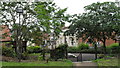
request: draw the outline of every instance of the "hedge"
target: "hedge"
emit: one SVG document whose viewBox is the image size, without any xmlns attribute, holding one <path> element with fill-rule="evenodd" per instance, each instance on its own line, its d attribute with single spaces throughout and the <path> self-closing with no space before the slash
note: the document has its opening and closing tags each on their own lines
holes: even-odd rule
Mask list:
<svg viewBox="0 0 120 68">
<path fill-rule="evenodd" d="M 12 48 L 13 47 L 10 47 L 2 46 L 2 54 L 3 56 L 12 57 L 16 57 L 16 53 L 15 52 Z"/>
<path fill-rule="evenodd" d="M 62 59 L 66 58 L 66 55 L 67 51 L 66 53 L 68 45 L 66 44 L 60 44 L 62 45 L 58 45 L 60 46 L 55 49 L 50 51 L 50 58 L 55 60 Z"/>
<path fill-rule="evenodd" d="M 114 43 L 112 44 L 108 46 L 107 47 L 108 51 L 109 49 L 109 53 L 111 53 L 115 54 L 119 53 L 119 51 L 120 47 L 118 43 Z"/>
<path fill-rule="evenodd" d="M 84 43 L 79 44 L 76 48 L 76 46 L 72 47 L 70 47 L 66 48 L 69 50 L 67 51 L 71 53 L 80 52 L 82 50 L 84 50 L 89 49 L 89 45 Z"/>
<path fill-rule="evenodd" d="M 89 49 L 89 45 L 84 43 L 80 43 L 82 44 L 79 44 L 77 48 L 79 49 L 77 50 L 80 50 Z"/>
<path fill-rule="evenodd" d="M 28 48 L 27 46 L 28 53 L 40 53 L 42 50 L 43 49 L 39 46 L 29 46 Z"/>
</svg>

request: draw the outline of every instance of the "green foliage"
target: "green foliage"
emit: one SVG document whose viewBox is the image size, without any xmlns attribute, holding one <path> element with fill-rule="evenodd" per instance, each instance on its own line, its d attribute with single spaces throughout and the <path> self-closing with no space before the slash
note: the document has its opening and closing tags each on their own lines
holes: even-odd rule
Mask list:
<svg viewBox="0 0 120 68">
<path fill-rule="evenodd" d="M 112 44 L 108 46 L 107 45 L 107 50 L 108 48 L 110 52 L 116 54 L 120 53 L 119 52 L 119 50 L 120 48 L 118 43 L 114 43 Z"/>
<path fill-rule="evenodd" d="M 31 33 L 33 30 L 32 29 L 40 26 L 35 26 L 39 24 L 37 23 L 36 25 L 35 19 L 34 21 L 35 17 L 36 17 L 34 12 L 33 9 L 35 7 L 32 2 L 31 6 L 28 2 L 7 2 L 9 3 L 5 2 L 0 2 L 0 13 L 1 17 L 0 20 L 2 20 L 2 21 L 1 25 L 5 25 L 4 24 L 8 25 L 8 29 L 10 26 L 10 32 L 12 33 L 11 35 L 11 39 L 15 39 L 13 40 L 16 41 L 17 45 L 17 50 L 16 50 L 18 54 L 17 54 L 18 56 L 16 57 L 20 58 L 19 60 L 21 59 L 20 55 L 22 54 L 21 49 L 21 41 L 24 41 L 22 40 L 27 41 L 25 40 L 29 41 L 27 40 L 31 41 L 31 37 L 34 37 L 30 35 L 32 34 Z M 18 15 L 19 13 L 15 10 L 18 8 L 20 7 L 22 8 L 24 12 L 21 14 L 19 15 L 22 16 L 22 20 Z M 19 19 L 17 18 L 20 18 L 20 22 L 15 22 Z"/>
<path fill-rule="evenodd" d="M 68 52 L 89 52 L 89 46 L 88 44 L 82 43 L 80 44 L 76 47 L 68 47 Z M 90 52 L 93 51 L 95 50 L 91 50 Z"/>
<path fill-rule="evenodd" d="M 36 16 L 39 20 L 39 22 L 38 22 L 43 30 L 41 31 L 43 31 L 47 34 L 52 33 L 51 31 L 53 31 L 54 34 L 53 34 L 55 38 L 56 39 L 57 39 L 59 35 L 62 31 L 62 29 L 60 28 L 64 27 L 66 21 L 68 21 L 69 16 L 65 15 L 65 13 L 67 9 L 68 8 L 61 9 L 60 7 L 56 7 L 58 6 L 54 3 L 52 2 L 38 2 L 37 1 L 36 6 L 34 9 L 36 13 Z M 36 37 L 33 39 L 39 38 L 35 35 L 34 37 Z M 34 32 L 36 33 L 34 34 L 38 33 L 38 37 L 39 35 L 39 33 L 38 32 Z M 43 41 L 42 39 L 41 41 Z M 38 40 L 39 42 L 39 39 Z"/>
<path fill-rule="evenodd" d="M 37 18 L 41 21 L 39 23 L 44 27 L 46 28 L 43 28 L 44 31 L 49 33 L 51 29 L 54 30 L 55 35 L 57 35 L 58 37 L 58 35 L 61 31 L 61 27 L 63 27 L 65 23 L 66 19 L 67 21 L 67 16 L 64 15 L 66 14 L 64 14 L 67 9 L 66 8 L 64 9 L 60 9 L 60 7 L 57 7 L 55 3 L 51 2 L 38 2 L 37 1 L 36 6 L 34 9 L 37 14 L 37 16 L 36 14 Z"/>
<path fill-rule="evenodd" d="M 2 46 L 2 55 L 5 56 L 11 57 L 15 57 L 16 55 L 15 51 L 10 47 Z"/>
<path fill-rule="evenodd" d="M 61 9 L 54 4 L 56 3 L 50 2 L 43 2 L 39 1 L 41 2 L 32 2 L 31 4 L 27 2 L 0 2 L 0 16 L 1 14 L 0 20 L 3 22 L 0 24 L 5 24 L 9 26 L 10 26 L 12 35 L 11 37 L 17 42 L 19 47 L 21 46 L 20 43 L 21 45 L 20 41 L 26 40 L 31 41 L 39 45 L 45 41 L 42 40 L 45 40 L 44 35 L 43 35 L 40 33 L 47 34 L 51 33 L 52 30 L 54 30 L 53 34 L 54 33 L 55 33 L 55 37 L 59 35 L 60 32 L 62 32 L 61 28 L 65 26 L 64 25 L 68 18 L 65 16 L 65 12 L 67 9 L 68 8 L 62 9 Z M 20 18 L 18 14 L 20 14 L 15 10 L 18 8 L 20 7 L 22 8 L 24 12 L 21 14 L 19 15 L 22 16 L 22 19 L 20 19 L 20 22 L 16 22 L 17 19 Z M 30 51 L 28 51 L 29 53 L 40 52 L 38 47 L 37 48 L 32 47 L 27 49 Z M 18 54 L 21 54 L 20 48 L 17 48 Z"/>
<path fill-rule="evenodd" d="M 82 43 L 78 45 L 78 50 L 80 50 L 89 49 L 89 45 L 84 43 Z"/>
<path fill-rule="evenodd" d="M 28 52 L 26 52 L 22 53 L 22 57 L 21 55 L 22 58 L 20 58 L 24 60 L 28 59 Z"/>
<path fill-rule="evenodd" d="M 0 64 L 2 64 L 3 68 L 11 68 L 10 66 L 12 66 L 12 68 L 13 68 L 13 66 L 22 66 L 23 67 L 24 66 L 26 68 L 26 67 L 29 67 L 29 68 L 36 68 L 36 66 L 39 66 L 39 67 L 46 68 L 47 67 L 48 68 L 49 65 L 49 66 L 54 68 L 54 66 L 59 68 L 58 66 L 60 66 L 61 68 L 72 68 L 72 65 L 73 65 L 72 61 L 69 60 L 64 62 L 63 61 L 49 61 L 48 63 L 45 63 L 45 61 L 36 61 L 36 62 L 19 62 L 19 63 L 18 62 L 16 63 L 16 62 L 0 62 Z M 14 68 L 16 68 L 14 67 Z M 9 66 L 9 67 L 8 66 Z M 38 67 L 37 68 L 38 68 Z"/>
<path fill-rule="evenodd" d="M 75 47 L 76 48 L 72 47 L 68 47 L 68 52 L 71 53 L 80 53 L 78 52 L 85 53 L 95 53 L 96 52 L 94 48 L 87 49 L 79 50 L 79 49 Z M 97 48 L 97 53 L 103 53 L 103 49 L 102 51 L 100 47 L 98 50 Z"/>
<path fill-rule="evenodd" d="M 104 57 L 106 56 L 103 54 L 99 54 L 97 55 L 100 59 Z"/>
<path fill-rule="evenodd" d="M 39 46 L 29 46 L 28 48 L 27 46 L 28 53 L 40 53 L 42 50 L 43 49 Z"/>
<path fill-rule="evenodd" d="M 43 56 L 39 56 L 38 59 L 40 61 L 42 61 L 43 60 Z"/>
<path fill-rule="evenodd" d="M 68 47 L 67 49 L 69 53 L 71 53 L 74 52 L 72 53 L 79 52 L 78 48 L 76 47 Z"/>
<path fill-rule="evenodd" d="M 85 53 L 95 53 L 95 49 L 83 49 L 85 50 L 81 50 L 80 52 Z"/>
<path fill-rule="evenodd" d="M 85 9 L 87 12 L 80 15 L 74 15 L 72 19 L 71 20 L 72 24 L 70 26 L 68 31 L 66 31 L 68 35 L 74 35 L 74 34 L 78 37 L 84 39 L 92 38 L 91 39 L 93 40 L 94 38 L 103 42 L 104 48 L 104 53 L 106 53 L 106 48 L 105 41 L 110 38 L 114 39 L 117 34 L 119 35 L 120 31 L 120 22 L 119 24 L 120 18 L 120 9 L 118 6 L 117 7 L 115 2 L 105 2 L 101 3 L 97 2 L 87 6 L 85 6 Z"/>
<path fill-rule="evenodd" d="M 12 35 L 10 36 L 14 39 L 18 38 L 18 40 L 21 38 L 25 40 L 30 40 L 32 39 L 28 39 L 31 37 L 33 36 L 30 36 L 30 31 L 32 31 L 33 27 L 37 27 L 35 23 L 32 22 L 35 22 L 31 20 L 31 22 L 27 22 L 25 21 L 30 19 L 30 18 L 34 19 L 35 17 L 34 18 L 35 14 L 35 11 L 34 13 L 33 9 L 35 6 L 34 7 L 33 2 L 31 5 L 26 2 L 10 2 L 8 3 L 4 2 L 0 2 L 0 8 L 1 6 L 0 13 L 2 16 L 0 19 L 4 22 L 0 23 L 3 25 L 4 24 L 8 25 L 8 29 L 10 25 L 11 28 L 11 30 L 10 28 Z M 22 15 L 22 21 L 20 22 L 16 22 L 17 19 L 15 19 L 19 17 L 17 16 L 19 13 L 18 14 L 16 10 L 18 6 L 22 6 L 20 7 L 23 8 L 23 11 L 26 11 L 20 15 Z M 17 33 L 13 33 L 16 31 L 19 31 Z M 4 14 L 5 11 L 6 14 Z M 28 25 L 29 23 L 29 27 Z M 18 42 L 17 40 L 16 42 Z M 29 16 L 30 15 L 32 16 Z"/>
<path fill-rule="evenodd" d="M 38 60 L 38 58 L 40 55 L 40 53 L 32 53 L 28 55 L 30 57 L 27 57 L 31 60 Z"/>
<path fill-rule="evenodd" d="M 62 58 L 62 59 L 66 57 L 66 52 L 68 45 L 66 44 L 60 44 L 62 45 L 58 45 L 60 46 L 56 48 L 57 49 L 51 50 L 50 54 L 52 59 L 58 60 L 58 59 Z"/>
<path fill-rule="evenodd" d="M 78 52 L 87 53 L 95 53 L 96 52 L 94 48 L 89 48 L 87 44 L 86 45 L 81 51 L 81 45 L 79 49 L 78 47 L 80 46 L 76 47 L 68 47 L 68 52 L 71 53 L 77 53 L 75 52 L 80 53 Z M 97 53 L 104 53 L 103 48 L 104 47 L 101 47 L 97 48 Z M 107 53 L 110 53 L 110 48 L 105 49 L 107 50 Z M 82 45 L 83 45 L 83 44 L 82 43 Z"/>
<path fill-rule="evenodd" d="M 59 48 L 64 50 L 69 46 L 67 44 L 62 44 L 58 46 L 58 50 Z"/>
<path fill-rule="evenodd" d="M 119 61 L 118 60 L 120 59 L 116 58 L 112 58 L 108 59 L 102 58 L 104 59 L 98 59 L 94 61 L 97 62 L 98 66 L 105 66 L 102 68 L 116 68 L 118 65 Z"/>
<path fill-rule="evenodd" d="M 120 43 L 114 43 L 108 46 L 108 47 L 114 50 L 118 48 L 119 44 Z"/>
<path fill-rule="evenodd" d="M 56 50 L 58 55 L 56 56 L 59 58 L 65 58 L 65 54 L 68 46 L 67 44 L 62 44 L 56 49 L 58 50 Z"/>
</svg>

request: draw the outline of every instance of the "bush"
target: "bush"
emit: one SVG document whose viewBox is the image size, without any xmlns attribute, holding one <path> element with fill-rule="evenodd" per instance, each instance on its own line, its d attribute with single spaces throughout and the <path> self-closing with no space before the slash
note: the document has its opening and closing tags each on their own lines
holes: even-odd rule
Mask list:
<svg viewBox="0 0 120 68">
<path fill-rule="evenodd" d="M 57 53 L 56 51 L 56 57 L 59 58 L 65 58 L 66 52 L 68 45 L 66 44 L 62 44 L 57 48 L 56 49 Z"/>
<path fill-rule="evenodd" d="M 89 45 L 84 43 L 82 43 L 78 45 L 78 49 L 80 50 L 89 49 Z"/>
<path fill-rule="evenodd" d="M 77 53 L 75 52 L 79 53 L 77 52 L 88 53 L 95 53 L 95 49 L 94 48 L 86 49 L 81 50 L 76 47 L 68 47 L 68 52 L 71 53 Z M 97 48 L 97 53 L 103 53 L 103 52 L 102 48 Z"/>
<path fill-rule="evenodd" d="M 106 56 L 103 54 L 99 54 L 97 55 L 100 60 L 102 58 Z"/>
<path fill-rule="evenodd" d="M 15 57 L 16 55 L 15 51 L 10 47 L 2 46 L 2 55 L 4 56 L 11 57 Z"/>
<path fill-rule="evenodd" d="M 42 61 L 43 60 L 43 56 L 39 56 L 38 59 L 40 61 Z"/>
<path fill-rule="evenodd" d="M 83 50 L 79 51 L 82 53 L 95 53 L 95 49 L 85 49 Z"/>
<path fill-rule="evenodd" d="M 94 48 L 90 49 L 86 49 L 79 51 L 82 53 L 95 53 L 96 52 Z M 100 52 L 103 50 L 97 49 L 97 52 L 98 54 L 103 52 Z"/>
<path fill-rule="evenodd" d="M 29 46 L 31 47 L 27 47 L 28 53 L 40 53 L 42 50 L 43 49 L 39 46 Z"/>
<path fill-rule="evenodd" d="M 108 46 L 107 45 L 107 50 L 108 48 L 110 52 L 113 53 L 119 53 L 119 50 L 120 48 L 118 43 L 114 43 L 112 44 Z"/>
<path fill-rule="evenodd" d="M 93 48 L 89 49 L 89 45 L 87 44 L 81 43 L 83 44 L 79 44 L 78 47 L 68 47 L 68 52 L 73 53 L 77 52 L 88 53 L 95 53 L 95 49 Z M 107 54 L 111 54 L 110 53 L 114 54 L 117 53 L 115 54 L 119 53 L 119 48 L 120 50 L 119 45 L 118 43 L 113 43 L 115 44 L 112 44 L 106 47 L 106 50 Z M 101 47 L 97 48 L 97 53 L 102 53 L 103 54 L 104 53 L 104 49 L 102 45 Z"/>
<path fill-rule="evenodd" d="M 76 47 L 68 47 L 67 49 L 69 53 L 79 52 L 78 48 Z"/>
<path fill-rule="evenodd" d="M 22 59 L 24 60 L 28 59 L 28 52 L 24 52 L 23 54 L 22 52 Z"/>
<path fill-rule="evenodd" d="M 82 52 L 87 51 L 88 53 L 87 49 L 89 49 L 89 45 L 84 43 L 79 44 L 76 48 L 75 46 L 73 47 L 68 47 L 68 52 L 73 53 L 77 52 L 81 52 L 82 51 L 80 50 L 85 50 L 83 51 Z"/>
<path fill-rule="evenodd" d="M 55 49 L 50 51 L 50 55 L 51 59 L 56 59 L 54 60 L 62 59 L 66 57 L 66 55 L 67 51 L 66 53 L 68 45 L 66 44 L 60 44 L 62 45 L 58 45 L 60 46 Z"/>
</svg>

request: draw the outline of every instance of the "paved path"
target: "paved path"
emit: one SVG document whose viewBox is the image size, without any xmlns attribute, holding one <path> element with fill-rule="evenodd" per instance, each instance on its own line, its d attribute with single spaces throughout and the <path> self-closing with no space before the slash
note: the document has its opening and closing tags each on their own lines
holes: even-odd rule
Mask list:
<svg viewBox="0 0 120 68">
<path fill-rule="evenodd" d="M 97 64 L 91 61 L 86 61 L 82 62 L 73 62 L 73 68 L 97 68 Z"/>
<path fill-rule="evenodd" d="M 82 61 L 84 62 L 73 62 L 73 66 L 97 66 L 97 64 L 91 61 L 84 61 L 86 62 Z"/>
</svg>

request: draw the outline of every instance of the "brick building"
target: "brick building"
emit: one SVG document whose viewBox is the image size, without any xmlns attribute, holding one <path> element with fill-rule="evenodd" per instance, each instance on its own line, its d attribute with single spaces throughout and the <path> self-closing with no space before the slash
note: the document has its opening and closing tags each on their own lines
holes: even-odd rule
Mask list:
<svg viewBox="0 0 120 68">
<path fill-rule="evenodd" d="M 66 36 L 66 39 L 68 46 L 76 46 L 80 43 L 86 43 L 90 45 L 88 46 L 92 46 L 92 44 L 88 43 L 88 39 L 86 40 L 81 39 L 83 38 L 78 38 L 75 36 Z M 57 45 L 57 46 L 61 44 L 64 44 L 65 42 L 65 35 L 64 37 L 62 32 L 59 36 L 58 40 L 56 41 Z M 107 39 L 106 42 L 106 46 L 107 46 L 116 42 L 115 40 L 111 39 Z M 100 41 L 97 41 L 97 44 L 101 46 L 102 45 L 104 44 Z M 66 27 L 64 29 L 63 27 L 63 32 L 69 29 Z"/>
<path fill-rule="evenodd" d="M 0 45 L 4 46 L 5 45 L 9 45 L 7 46 L 12 45 L 13 45 L 12 48 L 14 48 L 16 52 L 16 41 L 13 41 L 10 36 L 11 36 L 10 30 L 7 25 L 0 25 L 0 43 L 1 41 Z M 23 43 L 22 48 L 23 46 L 22 51 L 26 51 L 26 49 L 27 41 L 23 41 L 22 45 Z M 8 42 L 10 43 L 5 43 Z"/>
<path fill-rule="evenodd" d="M 0 40 L 1 42 L 10 41 L 11 41 L 11 36 L 10 38 L 11 35 L 10 30 L 7 25 L 0 25 Z M 3 43 L 1 44 L 4 45 Z"/>
</svg>

